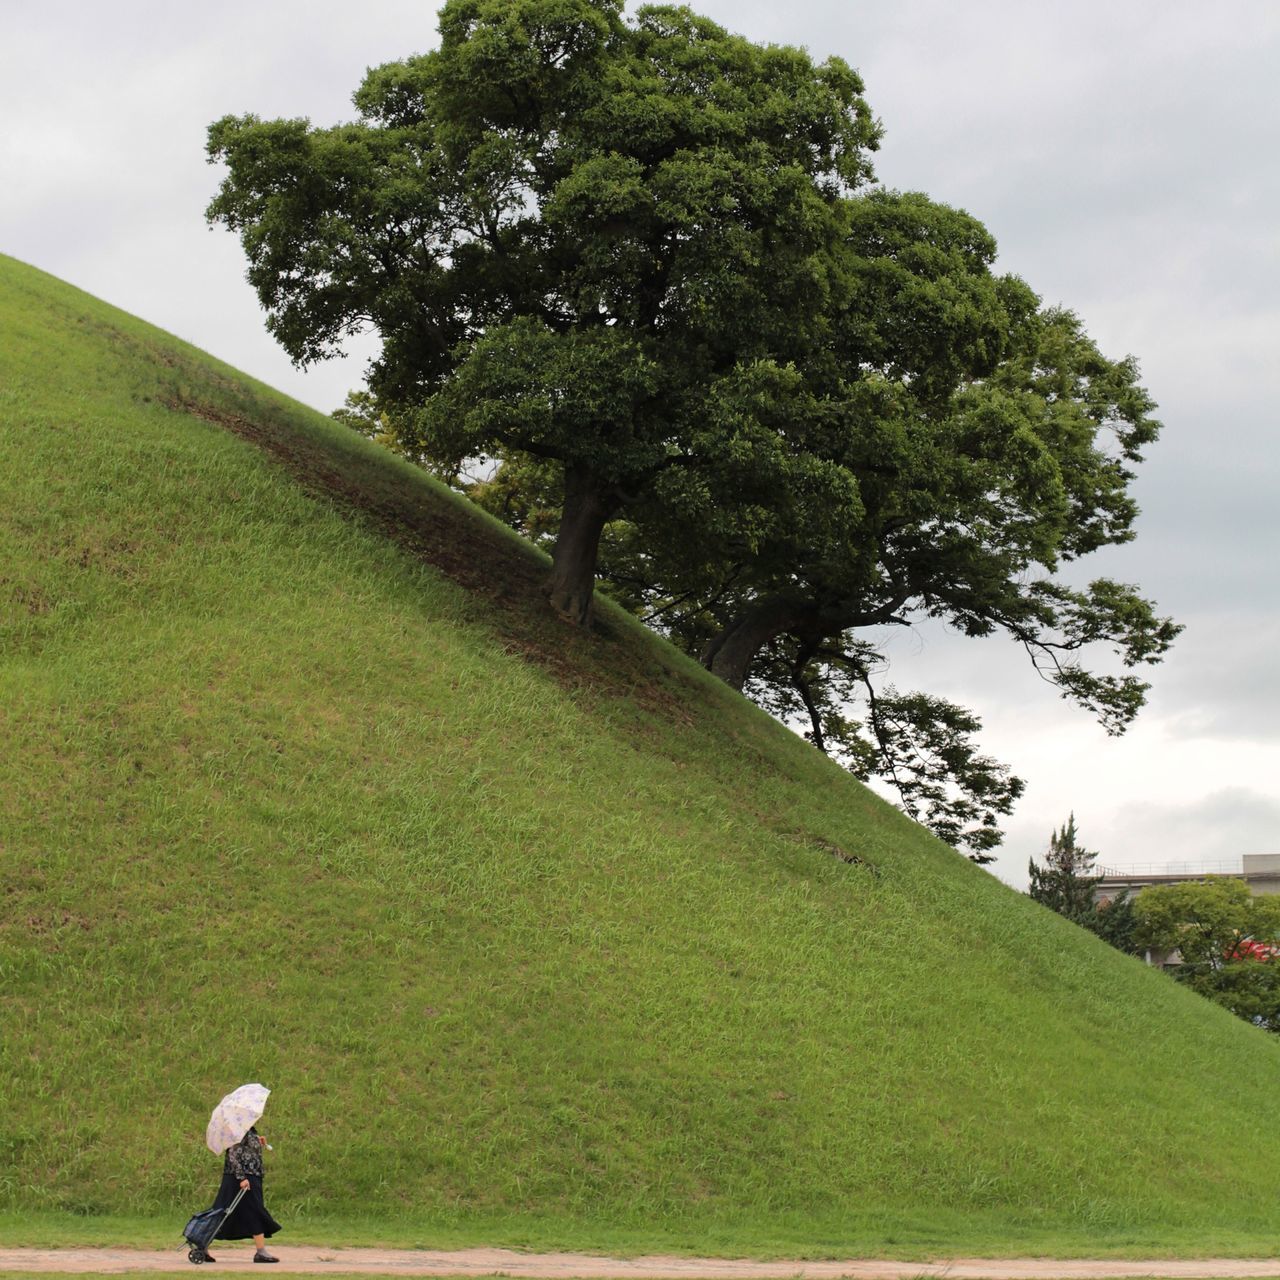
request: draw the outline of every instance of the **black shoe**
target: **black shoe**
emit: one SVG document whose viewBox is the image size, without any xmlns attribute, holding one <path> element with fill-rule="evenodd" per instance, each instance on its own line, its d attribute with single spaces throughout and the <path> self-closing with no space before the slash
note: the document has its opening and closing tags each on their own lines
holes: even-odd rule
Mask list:
<svg viewBox="0 0 1280 1280">
<path fill-rule="evenodd" d="M 216 1260 L 207 1250 L 203 1252 L 203 1262 L 208 1263 L 216 1262 Z"/>
<path fill-rule="evenodd" d="M 259 1249 L 255 1251 L 253 1259 L 254 1263 L 276 1263 L 280 1260 L 273 1255 L 269 1254 L 265 1249 Z"/>
</svg>

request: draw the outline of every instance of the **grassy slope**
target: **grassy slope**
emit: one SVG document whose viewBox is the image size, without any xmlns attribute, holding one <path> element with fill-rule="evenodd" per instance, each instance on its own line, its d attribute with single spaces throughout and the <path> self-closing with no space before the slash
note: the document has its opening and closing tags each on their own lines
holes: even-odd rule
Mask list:
<svg viewBox="0 0 1280 1280">
<path fill-rule="evenodd" d="M 219 1169 L 201 1143 L 210 1104 L 244 1079 L 271 1085 L 269 1201 L 290 1230 L 368 1239 L 727 1249 L 1269 1247 L 1280 1217 L 1276 1043 L 1021 898 L 913 825 L 782 729 L 611 609 L 598 637 L 569 635 L 534 606 L 537 559 L 410 467 L 172 338 L 10 259 L 0 261 L 0 1174 L 1 1234 L 13 1242 L 58 1231 L 40 1212 L 183 1217 L 206 1201 Z"/>
</svg>

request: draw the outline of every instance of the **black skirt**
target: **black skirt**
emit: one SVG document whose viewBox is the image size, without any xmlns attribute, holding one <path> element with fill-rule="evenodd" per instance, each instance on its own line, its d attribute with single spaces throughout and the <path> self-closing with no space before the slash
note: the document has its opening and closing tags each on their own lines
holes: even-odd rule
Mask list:
<svg viewBox="0 0 1280 1280">
<path fill-rule="evenodd" d="M 269 1238 L 281 1229 L 279 1225 L 265 1207 L 263 1196 L 263 1181 L 261 1177 L 250 1176 L 250 1188 L 216 1234 L 216 1239 L 236 1240 L 249 1238 L 259 1234 Z M 225 1169 L 214 1207 L 224 1209 L 232 1203 L 239 1191 L 239 1182 L 229 1170 Z"/>
</svg>

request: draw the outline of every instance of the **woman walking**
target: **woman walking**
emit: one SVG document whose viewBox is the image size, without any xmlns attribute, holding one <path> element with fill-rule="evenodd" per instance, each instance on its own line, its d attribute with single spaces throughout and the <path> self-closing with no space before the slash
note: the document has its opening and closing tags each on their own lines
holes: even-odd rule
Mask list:
<svg viewBox="0 0 1280 1280">
<path fill-rule="evenodd" d="M 258 1263 L 274 1263 L 280 1260 L 266 1250 L 265 1240 L 281 1229 L 265 1206 L 263 1195 L 263 1177 L 264 1171 L 262 1151 L 267 1142 L 251 1126 L 242 1139 L 225 1149 L 223 1176 L 214 1207 L 224 1209 L 232 1203 L 241 1189 L 246 1193 L 218 1230 L 216 1239 L 238 1240 L 252 1237 L 256 1247 L 253 1262 Z M 215 1261 L 207 1253 L 205 1261 Z"/>
</svg>

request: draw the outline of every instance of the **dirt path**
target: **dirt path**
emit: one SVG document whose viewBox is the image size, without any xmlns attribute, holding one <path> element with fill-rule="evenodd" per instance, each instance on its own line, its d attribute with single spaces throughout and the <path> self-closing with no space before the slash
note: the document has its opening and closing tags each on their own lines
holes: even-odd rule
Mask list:
<svg viewBox="0 0 1280 1280">
<path fill-rule="evenodd" d="M 353 1248 L 344 1249 L 290 1248 L 281 1245 L 275 1273 L 359 1273 L 417 1276 L 501 1276 L 537 1280 L 914 1280 L 918 1277 L 937 1277 L 941 1280 L 1096 1280 L 1103 1277 L 1237 1278 L 1280 1277 L 1280 1259 L 1116 1260 L 984 1259 L 965 1258 L 933 1263 L 867 1259 L 824 1261 L 761 1261 L 652 1256 L 623 1259 L 576 1254 L 537 1254 L 498 1249 L 435 1251 Z M 122 1248 L 0 1249 L 0 1270 L 118 1274 L 128 1272 L 186 1270 L 203 1280 L 214 1280 L 218 1272 L 254 1270 L 251 1248 L 225 1245 L 217 1251 L 218 1262 L 197 1272 L 180 1250 L 135 1250 Z"/>
</svg>

